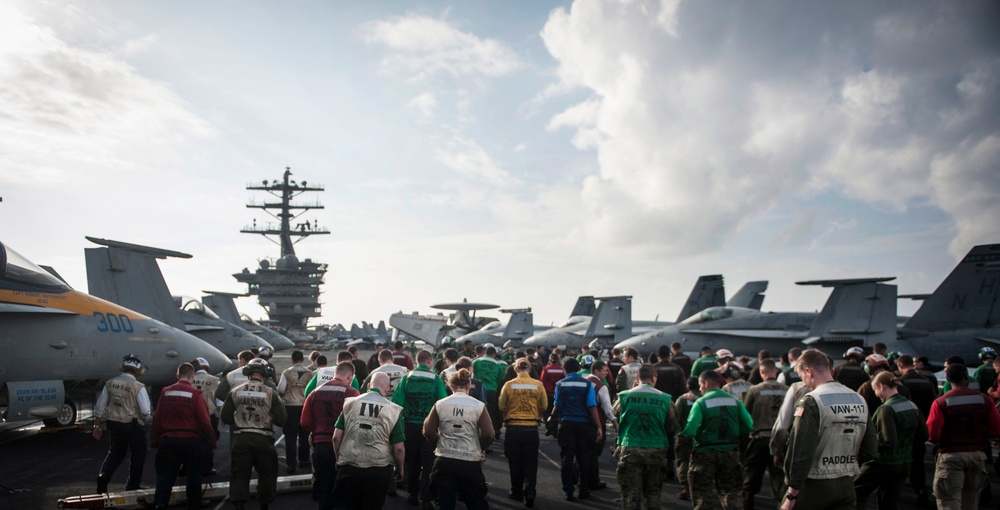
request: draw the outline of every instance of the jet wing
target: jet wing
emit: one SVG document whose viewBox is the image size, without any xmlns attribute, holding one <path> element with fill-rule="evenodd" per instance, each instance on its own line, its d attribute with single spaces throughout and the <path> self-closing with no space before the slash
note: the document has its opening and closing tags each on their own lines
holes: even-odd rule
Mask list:
<svg viewBox="0 0 1000 510">
<path fill-rule="evenodd" d="M 807 331 L 766 330 L 720 329 L 688 329 L 681 332 L 685 334 L 696 334 L 715 335 L 730 336 L 738 338 L 780 339 L 797 338 L 805 338 Z"/>
<path fill-rule="evenodd" d="M 191 324 L 185 324 L 185 330 L 189 332 L 196 331 L 206 331 L 221 330 L 225 330 L 226 328 L 218 326 L 205 325 Z"/>
<path fill-rule="evenodd" d="M 57 314 L 80 315 L 70 311 L 46 307 L 11 303 L 0 303 L 0 313 L 34 313 Z"/>
<path fill-rule="evenodd" d="M 996 345 L 1000 345 L 1000 339 L 996 339 L 987 337 L 975 337 L 976 340 L 987 343 Z"/>
</svg>

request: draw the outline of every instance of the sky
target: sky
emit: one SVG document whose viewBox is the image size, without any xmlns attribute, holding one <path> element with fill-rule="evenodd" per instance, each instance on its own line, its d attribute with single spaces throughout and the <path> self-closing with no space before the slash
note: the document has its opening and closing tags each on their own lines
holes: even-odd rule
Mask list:
<svg viewBox="0 0 1000 510">
<path fill-rule="evenodd" d="M 83 251 L 92 236 L 186 252 L 194 258 L 160 261 L 172 293 L 199 296 L 202 290 L 246 291 L 231 275 L 279 253 L 277 245 L 238 230 L 269 218 L 245 204 L 266 197 L 244 188 L 292 169 L 294 179 L 325 186 L 325 192 L 302 197 L 326 206 L 299 218 L 318 221 L 332 235 L 308 237 L 295 247 L 299 256 L 328 263 L 321 323 L 378 322 L 397 310 L 429 312 L 431 304 L 462 300 L 534 309 L 536 324 L 562 323 L 578 295 L 633 295 L 633 318 L 674 320 L 698 275 L 724 274 L 728 295 L 748 280 L 770 280 L 764 310 L 805 311 L 821 309 L 829 291 L 794 285 L 801 280 L 896 276 L 900 294 L 932 292 L 972 245 L 1000 242 L 1000 4 L 988 1 L 723 2 L 671 0 L 287 2 L 242 1 L 168 2 L 14 0 L 0 5 L 0 240 L 36 263 L 53 266 L 76 289 L 87 290 Z M 253 317 L 265 316 L 253 298 L 240 298 L 237 306 Z M 917 305 L 900 300 L 899 313 L 911 314 Z"/>
</svg>

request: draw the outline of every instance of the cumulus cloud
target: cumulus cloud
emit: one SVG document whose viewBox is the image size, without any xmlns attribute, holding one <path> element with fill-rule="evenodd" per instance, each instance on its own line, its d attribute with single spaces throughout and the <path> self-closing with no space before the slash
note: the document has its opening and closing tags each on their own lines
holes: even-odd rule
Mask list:
<svg viewBox="0 0 1000 510">
<path fill-rule="evenodd" d="M 438 107 L 438 101 L 434 94 L 429 92 L 424 92 L 413 98 L 407 103 L 407 107 L 411 110 L 416 112 L 424 119 L 429 119 L 433 118 Z"/>
<path fill-rule="evenodd" d="M 133 68 L 110 52 L 100 52 L 69 45 L 50 28 L 29 18 L 16 8 L 0 6 L 0 132 L 0 180 L 20 181 L 27 177 L 53 183 L 63 182 L 87 168 L 95 178 L 106 172 L 135 170 L 137 162 L 149 159 L 155 149 L 193 138 L 215 137 L 216 128 L 193 113 L 182 99 L 165 86 L 142 76 Z"/>
<path fill-rule="evenodd" d="M 360 29 L 367 43 L 379 45 L 389 50 L 380 62 L 382 71 L 391 74 L 405 74 L 415 82 L 439 73 L 457 77 L 493 77 L 505 75 L 521 67 L 521 60 L 505 43 L 494 39 L 481 38 L 474 34 L 460 30 L 446 20 L 411 13 L 404 16 L 366 23 Z"/>
<path fill-rule="evenodd" d="M 459 136 L 455 136 L 437 150 L 437 158 L 444 165 L 467 177 L 472 177 L 494 185 L 507 186 L 518 183 L 517 179 L 498 166 L 488 152 L 474 140 Z"/>
<path fill-rule="evenodd" d="M 592 96 L 551 118 L 549 129 L 572 129 L 575 147 L 595 151 L 601 172 L 586 179 L 581 190 L 590 219 L 582 231 L 588 237 L 675 253 L 697 253 L 722 247 L 726 239 L 788 197 L 804 197 L 819 190 L 832 190 L 848 198 L 903 211 L 917 203 L 932 203 L 952 216 L 957 234 L 951 251 L 962 254 L 972 243 L 994 241 L 1000 232 L 995 222 L 982 220 L 996 212 L 1000 187 L 997 153 L 1000 130 L 1000 67 L 996 4 L 929 2 L 917 8 L 907 3 L 833 3 L 807 16 L 792 2 L 770 2 L 766 8 L 738 8 L 719 2 L 576 0 L 570 8 L 554 9 L 540 35 L 557 64 L 558 82 L 547 90 L 589 89 Z M 798 239 L 808 224 L 788 225 L 785 239 Z"/>
</svg>

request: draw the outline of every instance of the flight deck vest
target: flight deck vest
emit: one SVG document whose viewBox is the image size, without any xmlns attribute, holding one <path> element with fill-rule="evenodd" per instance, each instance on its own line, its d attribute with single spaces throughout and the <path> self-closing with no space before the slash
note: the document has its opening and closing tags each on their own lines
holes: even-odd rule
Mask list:
<svg viewBox="0 0 1000 510">
<path fill-rule="evenodd" d="M 625 390 L 632 388 L 636 381 L 636 377 L 641 366 L 640 362 L 633 362 L 622 366 L 616 379 L 616 388 L 619 392 Z M 619 381 L 624 377 L 625 379 L 620 384 Z"/>
<path fill-rule="evenodd" d="M 394 465 L 393 446 L 390 441 L 392 431 L 402 411 L 402 407 L 389 401 L 373 390 L 360 396 L 347 399 L 342 413 L 344 434 L 337 465 L 348 464 L 359 468 L 380 467 Z"/>
<path fill-rule="evenodd" d="M 143 421 L 138 405 L 137 396 L 144 385 L 128 375 L 123 373 L 107 381 L 105 387 L 108 393 L 107 414 L 107 419 L 114 422 L 129 423 L 134 420 Z"/>
<path fill-rule="evenodd" d="M 286 369 L 282 375 L 287 383 L 282 397 L 286 406 L 303 406 L 305 399 L 304 391 L 314 373 L 299 363 Z"/>
<path fill-rule="evenodd" d="M 939 444 L 939 453 L 986 451 L 989 447 L 987 430 L 988 422 L 988 406 L 993 405 L 988 396 L 979 392 L 963 387 L 957 387 L 936 400 L 944 414 L 944 423 Z"/>
<path fill-rule="evenodd" d="M 397 388 L 401 379 L 408 371 L 405 367 L 393 363 L 393 364 L 382 365 L 369 373 L 368 381 L 376 373 L 385 373 L 389 378 L 389 388 L 385 395 L 386 399 L 391 399 L 394 394 L 395 389 Z"/>
<path fill-rule="evenodd" d="M 743 401 L 746 393 L 753 385 L 742 379 L 738 379 L 725 385 L 722 389 L 726 392 Z"/>
<path fill-rule="evenodd" d="M 248 381 L 250 378 L 242 373 L 242 367 L 238 367 L 226 374 L 226 378 L 229 384 L 230 390 Z"/>
<path fill-rule="evenodd" d="M 317 369 L 315 373 L 316 381 L 316 388 L 335 378 L 336 374 L 336 366 L 328 366 Z"/>
<path fill-rule="evenodd" d="M 208 409 L 210 415 L 214 415 L 217 410 L 217 404 L 214 395 L 220 383 L 220 379 L 204 371 L 198 371 L 196 374 L 192 384 L 196 388 L 201 392 L 204 401 Z"/>
<path fill-rule="evenodd" d="M 911 463 L 913 443 L 919 424 L 923 419 L 917 405 L 901 395 L 897 394 L 887 400 L 875 412 L 873 418 L 873 424 L 878 430 L 878 423 L 882 420 L 893 420 L 896 432 L 896 444 L 892 445 L 887 449 L 880 448 L 874 463 L 892 465 L 907 464 Z"/>
<path fill-rule="evenodd" d="M 668 447 L 667 436 L 664 425 L 670 409 L 670 396 L 656 389 L 648 384 L 643 383 L 627 391 L 620 393 L 618 403 L 620 416 L 617 440 L 619 445 L 632 448 L 649 448 L 664 449 Z"/>
<path fill-rule="evenodd" d="M 274 390 L 259 381 L 251 380 L 238 386 L 229 394 L 235 405 L 234 422 L 234 434 L 255 433 L 269 436 L 273 436 L 273 417 L 271 411 L 272 398 Z"/>
<path fill-rule="evenodd" d="M 467 461 L 481 461 L 484 457 L 479 440 L 479 430 L 478 423 L 485 406 L 482 402 L 464 393 L 457 393 L 436 402 L 434 406 L 439 419 L 439 436 L 436 448 L 434 452 L 436 456 Z"/>
<path fill-rule="evenodd" d="M 858 475 L 859 469 L 857 455 L 868 424 L 868 409 L 864 398 L 840 383 L 833 381 L 821 385 L 802 398 L 811 398 L 816 402 L 819 413 L 819 439 L 808 478 L 819 479 L 832 479 Z"/>
<path fill-rule="evenodd" d="M 603 380 L 592 374 L 588 374 L 585 378 L 594 384 L 595 398 L 598 400 L 597 407 L 600 423 L 604 424 L 607 423 L 609 417 L 605 415 L 604 407 L 601 405 L 599 396 L 600 390 L 606 386 Z M 610 392 L 609 397 L 610 399 Z"/>
</svg>

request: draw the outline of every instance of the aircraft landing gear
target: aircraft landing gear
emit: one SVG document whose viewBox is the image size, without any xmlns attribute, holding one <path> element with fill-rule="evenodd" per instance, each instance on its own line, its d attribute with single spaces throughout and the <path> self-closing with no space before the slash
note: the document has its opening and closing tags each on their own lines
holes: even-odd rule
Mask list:
<svg viewBox="0 0 1000 510">
<path fill-rule="evenodd" d="M 42 420 L 45 427 L 57 427 L 55 428 L 68 427 L 74 425 L 77 419 L 77 409 L 75 404 L 71 399 L 66 399 L 55 417 Z"/>
</svg>

